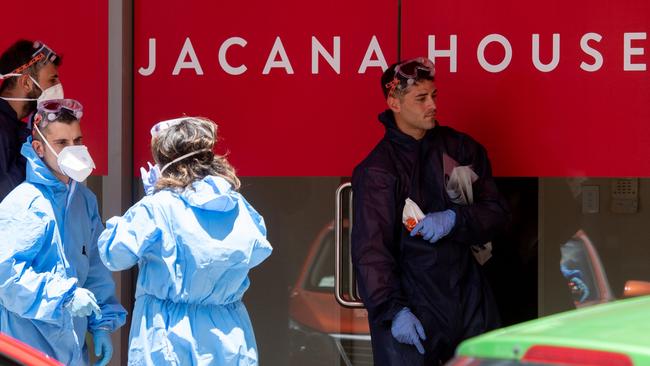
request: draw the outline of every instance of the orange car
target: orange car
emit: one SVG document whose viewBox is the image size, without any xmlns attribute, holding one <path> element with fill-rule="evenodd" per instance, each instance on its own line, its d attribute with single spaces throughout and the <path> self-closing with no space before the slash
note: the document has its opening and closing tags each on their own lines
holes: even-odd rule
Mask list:
<svg viewBox="0 0 650 366">
<path fill-rule="evenodd" d="M 319 232 L 311 246 L 298 279 L 290 294 L 289 306 L 290 360 L 292 365 L 333 365 L 358 366 L 373 365 L 367 311 L 363 309 L 353 309 L 340 306 L 334 297 L 334 237 L 333 224 L 329 223 Z"/>
<path fill-rule="evenodd" d="M 0 365 L 7 366 L 62 366 L 62 364 L 50 357 L 18 340 L 17 340 L 2 333 L 0 333 Z"/>
</svg>

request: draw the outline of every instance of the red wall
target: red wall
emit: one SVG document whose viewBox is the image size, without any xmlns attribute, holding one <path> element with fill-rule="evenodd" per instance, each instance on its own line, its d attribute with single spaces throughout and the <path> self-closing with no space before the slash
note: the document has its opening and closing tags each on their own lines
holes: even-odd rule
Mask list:
<svg viewBox="0 0 650 366">
<path fill-rule="evenodd" d="M 524 1 L 484 1 L 474 2 L 408 0 L 404 9 L 403 56 L 427 54 L 427 36 L 436 35 L 437 48 L 448 49 L 450 36 L 457 35 L 457 71 L 451 73 L 449 58 L 437 58 L 440 118 L 442 122 L 470 133 L 488 147 L 496 174 L 510 176 L 650 176 L 650 71 L 627 70 L 624 62 L 625 50 L 624 34 L 647 33 L 650 28 L 650 2 L 637 0 L 618 2 L 599 0 L 588 2 L 545 1 L 535 5 Z M 482 39 L 491 34 L 501 34 L 512 46 L 512 60 L 508 67 L 497 73 L 487 72 L 477 61 L 477 48 Z M 549 63 L 552 58 L 552 34 L 559 34 L 559 62 L 553 71 L 541 72 L 532 62 L 532 34 L 539 34 L 539 54 L 542 62 Z M 587 43 L 602 55 L 602 67 L 595 71 L 584 71 L 580 63 L 594 64 L 594 59 L 583 51 L 581 40 L 586 33 L 597 33 L 602 37 L 600 42 Z M 644 55 L 631 55 L 628 60 L 633 64 L 650 64 L 650 41 L 639 39 L 630 42 L 628 48 L 637 48 Z M 486 48 L 486 59 L 495 65 L 503 59 L 503 46 L 492 44 Z M 641 66 L 627 66 L 631 69 Z"/>
<path fill-rule="evenodd" d="M 91 1 L 73 0 L 53 3 L 45 0 L 30 0 L 28 5 L 17 2 L 3 2 L 2 31 L 0 35 L 0 53 L 19 39 L 41 40 L 59 54 L 63 55 L 63 63 L 59 70 L 60 78 L 63 84 L 66 97 L 77 99 L 84 105 L 84 116 L 82 120 L 82 127 L 85 143 L 89 149 L 97 168 L 92 174 L 99 175 L 107 175 L 107 138 L 108 110 L 108 0 L 95 0 Z"/>
<path fill-rule="evenodd" d="M 137 1 L 135 13 L 136 70 L 148 64 L 148 40 L 156 39 L 157 69 L 148 77 L 136 72 L 135 99 L 136 129 L 135 168 L 149 159 L 149 128 L 155 121 L 184 114 L 209 116 L 221 124 L 221 151 L 230 151 L 230 159 L 243 175 L 266 176 L 305 176 L 350 175 L 353 167 L 364 157 L 384 132 L 375 117 L 385 107 L 379 89 L 380 66 L 358 72 L 374 35 L 388 65 L 397 60 L 397 0 L 368 1 L 331 1 L 319 3 L 299 1 L 230 3 L 195 1 L 189 7 L 174 1 Z M 617 3 L 605 0 L 586 2 L 547 1 L 537 5 L 511 0 L 469 2 L 406 0 L 402 1 L 401 48 L 402 59 L 430 53 L 429 36 L 435 36 L 437 48 L 448 49 L 451 35 L 456 39 L 456 70 L 451 70 L 449 58 L 437 57 L 440 122 L 470 133 L 488 148 L 497 176 L 650 176 L 650 79 L 647 32 L 650 27 L 650 2 L 638 0 Z M 312 73 L 312 37 L 316 37 L 330 53 L 333 48 L 332 37 L 341 37 L 340 73 L 336 72 L 320 57 L 320 72 Z M 275 67 L 266 75 L 263 70 L 277 36 L 281 40 L 294 73 Z M 247 42 L 245 47 L 237 45 L 228 48 L 227 61 L 234 66 L 244 64 L 248 69 L 241 75 L 229 75 L 219 63 L 219 49 L 229 37 L 239 37 Z M 203 74 L 191 68 L 172 74 L 186 39 L 191 41 Z M 559 36 L 558 65 L 545 68 L 533 62 L 533 36 L 539 35 L 539 63 L 548 64 L 553 58 L 553 34 Z M 499 64 L 506 53 L 498 43 L 489 42 L 482 53 L 479 44 L 499 36 L 511 46 L 511 61 L 499 70 L 487 66 Z M 584 36 L 591 33 L 593 39 L 581 45 Z M 379 59 L 377 52 L 369 58 Z"/>
<path fill-rule="evenodd" d="M 230 151 L 230 159 L 240 174 L 259 176 L 298 176 L 349 175 L 354 164 L 362 158 L 382 134 L 375 117 L 383 107 L 379 83 L 382 67 L 374 66 L 359 74 L 359 69 L 371 41 L 375 36 L 388 63 L 396 58 L 397 1 L 392 0 L 370 1 L 326 1 L 317 6 L 313 2 L 297 1 L 272 2 L 255 0 L 246 3 L 197 1 L 190 7 L 174 1 L 153 2 L 138 1 L 135 10 L 135 169 L 149 160 L 149 129 L 156 121 L 183 115 L 202 115 L 215 120 L 220 126 L 221 143 L 219 151 Z M 338 73 L 321 57 L 318 74 L 312 73 L 312 37 L 316 37 L 329 53 L 333 53 L 333 37 L 340 37 L 340 69 Z M 245 65 L 247 69 L 242 75 L 231 75 L 219 64 L 219 51 L 225 41 L 238 36 L 246 41 L 246 47 L 234 45 L 226 53 L 228 63 L 233 66 Z M 194 68 L 183 69 L 176 75 L 172 75 L 186 38 L 192 43 L 202 74 Z M 277 38 L 281 41 L 292 70 L 285 67 L 273 67 L 265 74 L 264 69 Z M 156 39 L 156 70 L 146 77 L 137 70 L 148 66 L 149 39 Z M 373 53 L 369 59 L 378 60 L 377 54 Z M 281 60 L 282 54 L 277 54 L 276 60 Z"/>
</svg>

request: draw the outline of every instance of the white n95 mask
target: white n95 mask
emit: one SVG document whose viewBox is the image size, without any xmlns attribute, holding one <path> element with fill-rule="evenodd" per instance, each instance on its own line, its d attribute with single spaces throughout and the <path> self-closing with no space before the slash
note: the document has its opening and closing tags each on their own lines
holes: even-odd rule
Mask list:
<svg viewBox="0 0 650 366">
<path fill-rule="evenodd" d="M 42 92 L 36 99 L 37 103 L 40 103 L 44 101 L 59 99 L 64 99 L 63 87 L 61 83 L 56 84 L 51 86 L 44 90 L 33 77 L 29 76 L 33 82 Z"/>
<path fill-rule="evenodd" d="M 41 95 L 37 99 L 38 103 L 49 100 L 64 99 L 64 94 L 63 87 L 61 83 L 55 84 L 44 90 L 34 80 L 34 82 L 42 91 Z"/>
<path fill-rule="evenodd" d="M 91 157 L 86 146 L 82 145 L 75 145 L 71 146 L 67 146 L 57 155 L 57 162 L 61 171 L 70 178 L 78 182 L 83 182 L 90 174 L 95 167 L 94 162 Z"/>
</svg>

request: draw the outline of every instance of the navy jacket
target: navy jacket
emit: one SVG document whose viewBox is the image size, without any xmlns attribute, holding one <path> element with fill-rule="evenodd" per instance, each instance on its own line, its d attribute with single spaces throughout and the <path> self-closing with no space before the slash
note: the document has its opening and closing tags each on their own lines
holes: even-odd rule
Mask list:
<svg viewBox="0 0 650 366">
<path fill-rule="evenodd" d="M 375 365 L 437 365 L 451 357 L 459 341 L 498 327 L 498 312 L 489 288 L 478 264 L 471 254 L 470 246 L 487 243 L 509 221 L 509 211 L 493 180 L 489 161 L 485 149 L 471 138 L 448 127 L 438 126 L 428 131 L 423 139 L 416 140 L 398 130 L 392 111 L 388 110 L 378 116 L 386 129 L 384 137 L 354 171 L 352 180 L 353 190 L 353 207 L 352 254 L 361 296 L 368 311 Z M 411 198 L 426 213 L 453 209 L 456 214 L 456 223 L 450 234 L 433 244 L 419 237 L 411 237 L 402 223 L 402 212 L 406 198 Z M 474 200 L 473 205 L 463 206 L 452 203 L 444 188 L 443 152 L 462 165 L 470 165 L 480 178 L 473 184 Z M 427 353 L 421 356 L 414 346 L 401 344 L 392 337 L 390 329 L 394 315 L 406 305 L 422 323 L 428 338 L 423 343 Z"/>
<path fill-rule="evenodd" d="M 6 100 L 0 99 L 0 201 L 13 189 L 25 180 L 25 176 L 26 166 L 25 159 L 20 153 L 20 149 L 29 134 L 26 124 L 19 120 L 16 113 Z"/>
</svg>

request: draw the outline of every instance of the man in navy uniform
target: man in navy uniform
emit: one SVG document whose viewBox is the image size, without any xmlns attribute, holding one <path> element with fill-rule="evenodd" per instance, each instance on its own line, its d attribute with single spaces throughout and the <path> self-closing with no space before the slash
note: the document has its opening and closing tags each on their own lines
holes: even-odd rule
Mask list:
<svg viewBox="0 0 650 366">
<path fill-rule="evenodd" d="M 457 345 L 463 340 L 498 327 L 498 312 L 488 285 L 471 251 L 471 246 L 487 243 L 509 221 L 509 211 L 494 182 L 486 150 L 469 136 L 436 122 L 436 87 L 434 81 L 434 65 L 424 57 L 393 65 L 384 72 L 381 82 L 388 109 L 378 116 L 386 131 L 384 136 L 366 158 L 355 168 L 352 181 L 354 213 L 352 235 L 352 254 L 361 296 L 368 311 L 374 358 L 376 365 L 438 365 L 451 358 Z M 449 163 L 464 168 L 473 174 L 470 203 L 461 203 L 448 191 L 449 170 L 444 166 Z M 415 202 L 426 214 L 410 232 L 401 221 L 406 198 Z"/>
</svg>

